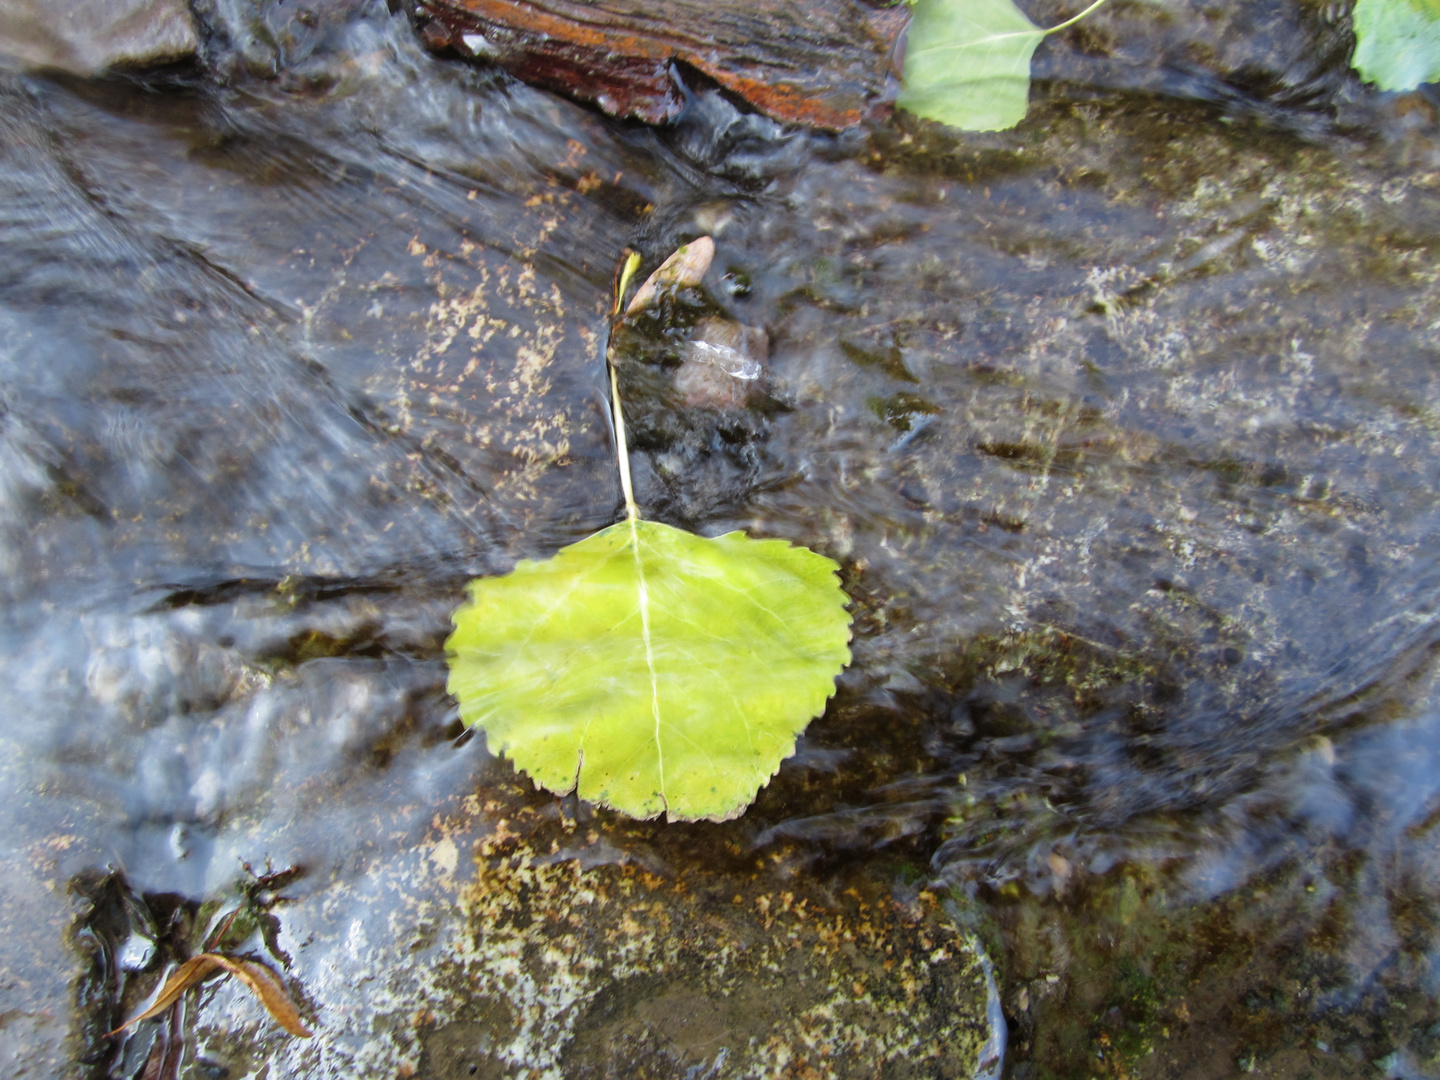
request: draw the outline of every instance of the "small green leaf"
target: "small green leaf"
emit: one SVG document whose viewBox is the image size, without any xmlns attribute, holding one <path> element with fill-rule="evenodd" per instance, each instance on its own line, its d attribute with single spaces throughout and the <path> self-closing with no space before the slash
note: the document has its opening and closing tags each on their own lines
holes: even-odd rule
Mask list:
<svg viewBox="0 0 1440 1080">
<path fill-rule="evenodd" d="M 1027 109 L 1032 54 L 1047 32 L 1035 26 L 1011 0 L 916 0 L 909 30 L 902 91 L 896 105 L 915 114 L 965 130 L 978 131 L 999 130 L 1015 126 L 1024 118 Z"/>
<path fill-rule="evenodd" d="M 1364 80 L 1388 91 L 1409 91 L 1426 82 L 1440 81 L 1440 0 L 1357 0 L 1353 17 L 1357 44 L 1351 63 Z"/>
<path fill-rule="evenodd" d="M 492 750 L 507 755 L 538 784 L 559 794 L 571 792 L 641 819 L 666 813 L 670 820 L 725 820 L 739 815 L 794 749 L 795 739 L 833 693 L 835 677 L 849 660 L 850 619 L 834 561 L 779 540 L 752 540 L 739 531 L 709 540 L 659 523 L 631 519 L 567 547 L 545 562 L 523 561 L 507 576 L 471 581 L 469 602 L 458 608 L 447 644 L 451 665 L 448 690 L 459 699 L 464 723 L 483 727 Z"/>
</svg>

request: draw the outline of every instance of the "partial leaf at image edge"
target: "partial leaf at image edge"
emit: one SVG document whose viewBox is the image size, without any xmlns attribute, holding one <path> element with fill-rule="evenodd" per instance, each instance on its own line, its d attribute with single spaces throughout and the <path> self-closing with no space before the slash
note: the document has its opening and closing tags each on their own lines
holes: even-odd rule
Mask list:
<svg viewBox="0 0 1440 1080">
<path fill-rule="evenodd" d="M 540 786 L 614 808 L 633 817 L 723 821 L 741 814 L 794 748 L 796 737 L 824 707 L 849 656 L 850 620 L 834 561 L 781 540 L 755 540 L 737 532 L 710 539 L 654 522 L 633 519 L 609 527 L 542 562 L 523 561 L 507 576 L 471 581 L 469 602 L 457 610 L 447 648 L 451 663 L 449 691 L 459 699 L 464 723 L 484 728 L 491 751 L 506 754 Z"/>
<path fill-rule="evenodd" d="M 965 130 L 978 131 L 1001 130 L 1015 126 L 1024 118 L 1028 103 L 1031 58 L 1046 32 L 1035 26 L 1011 0 L 916 0 L 909 30 L 901 93 L 896 105 L 919 116 Z"/>
<path fill-rule="evenodd" d="M 1074 25 L 1108 1 L 1096 0 L 1071 17 L 1048 29 L 1037 28 L 1011 0 L 911 0 L 915 11 L 908 31 L 906 60 L 898 106 L 917 115 L 969 131 L 1003 130 L 1016 126 L 1026 115 L 1030 82 L 1030 67 L 1035 49 L 1045 37 Z M 1436 0 L 1416 0 L 1427 4 Z"/>
<path fill-rule="evenodd" d="M 1353 14 L 1356 42 L 1352 65 L 1363 79 L 1386 91 L 1409 91 L 1426 82 L 1440 81 L 1440 0 L 1357 0 Z"/>
</svg>

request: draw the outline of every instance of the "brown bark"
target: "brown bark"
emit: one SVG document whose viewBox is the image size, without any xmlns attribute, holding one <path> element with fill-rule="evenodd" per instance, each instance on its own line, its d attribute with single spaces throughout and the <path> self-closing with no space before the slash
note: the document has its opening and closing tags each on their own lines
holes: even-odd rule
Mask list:
<svg viewBox="0 0 1440 1080">
<path fill-rule="evenodd" d="M 659 124 L 673 119 L 683 106 L 683 96 L 675 81 L 675 62 L 690 65 L 774 119 L 834 130 L 846 129 L 887 110 L 893 100 L 897 75 L 897 45 L 908 19 L 908 6 L 878 9 L 856 0 L 421 0 L 413 10 L 426 44 L 497 62 L 519 78 L 594 103 L 610 114 Z"/>
</svg>

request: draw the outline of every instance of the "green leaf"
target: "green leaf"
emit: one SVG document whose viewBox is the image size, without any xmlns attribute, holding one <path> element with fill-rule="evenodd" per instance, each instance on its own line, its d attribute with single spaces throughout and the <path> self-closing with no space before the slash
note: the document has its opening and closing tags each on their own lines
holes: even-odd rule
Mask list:
<svg viewBox="0 0 1440 1080">
<path fill-rule="evenodd" d="M 1388 91 L 1405 91 L 1414 89 L 1422 83 L 1440 81 L 1440 0 L 1357 0 L 1353 17 L 1357 44 L 1351 63 L 1364 80 Z"/>
<path fill-rule="evenodd" d="M 509 575 L 470 582 L 470 601 L 457 609 L 447 648 L 452 662 L 448 688 L 459 700 L 463 722 L 484 728 L 492 751 L 506 754 L 539 785 L 646 818 L 665 813 L 672 820 L 725 820 L 739 815 L 794 749 L 795 737 L 822 711 L 849 656 L 850 619 L 834 561 L 779 540 L 754 540 L 737 531 L 711 540 L 633 516 L 541 561 L 522 561 Z"/>
<path fill-rule="evenodd" d="M 909 30 L 902 91 L 896 105 L 915 114 L 966 130 L 983 131 L 1011 128 L 1023 119 L 1027 109 L 1032 54 L 1047 32 L 1035 26 L 1010 0 L 916 0 Z"/>
</svg>

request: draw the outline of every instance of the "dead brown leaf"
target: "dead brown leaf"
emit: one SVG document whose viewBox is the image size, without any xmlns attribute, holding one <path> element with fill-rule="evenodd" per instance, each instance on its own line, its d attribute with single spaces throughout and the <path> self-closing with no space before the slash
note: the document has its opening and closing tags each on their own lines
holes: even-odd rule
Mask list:
<svg viewBox="0 0 1440 1080">
<path fill-rule="evenodd" d="M 149 1008 L 112 1031 L 110 1035 L 116 1034 L 137 1023 L 154 1017 L 165 1011 L 189 988 L 202 980 L 219 966 L 217 954 L 204 953 L 191 958 L 172 973 Z"/>
<path fill-rule="evenodd" d="M 185 962 L 167 980 L 150 1006 L 108 1034 L 114 1035 L 142 1021 L 158 1016 L 171 1006 L 187 990 L 202 981 L 216 970 L 223 970 L 235 976 L 255 995 L 277 1023 L 289 1033 L 302 1037 L 310 1037 L 313 1033 L 303 1025 L 297 1008 L 278 977 L 266 966 L 254 961 L 229 957 L 218 953 L 202 953 Z"/>
<path fill-rule="evenodd" d="M 288 1032 L 299 1037 L 310 1037 L 313 1033 L 303 1025 L 297 1008 L 277 975 L 265 965 L 249 960 L 230 960 L 224 957 L 226 968 L 246 985 L 255 995 L 277 1023 Z"/>
<path fill-rule="evenodd" d="M 713 261 L 716 245 L 711 237 L 703 236 L 680 247 L 647 278 L 630 302 L 626 309 L 626 315 L 631 315 L 654 303 L 660 291 L 694 286 L 700 284 Z"/>
</svg>

